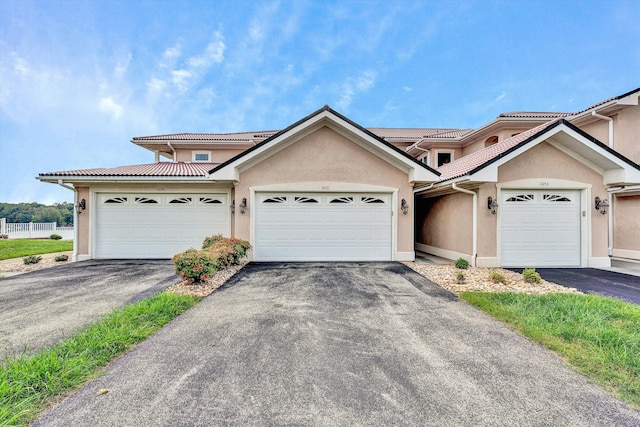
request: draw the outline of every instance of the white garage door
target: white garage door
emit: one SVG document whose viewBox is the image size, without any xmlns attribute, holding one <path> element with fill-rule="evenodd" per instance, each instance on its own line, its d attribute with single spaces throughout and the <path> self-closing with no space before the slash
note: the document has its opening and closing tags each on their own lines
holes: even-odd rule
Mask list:
<svg viewBox="0 0 640 427">
<path fill-rule="evenodd" d="M 306 261 L 391 260 L 392 248 L 392 223 L 391 194 L 370 194 L 352 193 L 330 194 L 313 194 L 289 193 L 269 194 L 259 193 L 256 198 L 255 238 L 254 259 L 264 261 Z"/>
<path fill-rule="evenodd" d="M 96 258 L 170 258 L 175 254 L 191 247 L 200 248 L 204 237 L 219 233 L 230 235 L 230 211 L 226 194 L 99 194 L 97 199 Z"/>
<path fill-rule="evenodd" d="M 528 190 L 502 191 L 501 216 L 501 257 L 503 266 L 514 267 L 541 267 L 580 266 L 580 196 L 578 191 Z"/>
</svg>

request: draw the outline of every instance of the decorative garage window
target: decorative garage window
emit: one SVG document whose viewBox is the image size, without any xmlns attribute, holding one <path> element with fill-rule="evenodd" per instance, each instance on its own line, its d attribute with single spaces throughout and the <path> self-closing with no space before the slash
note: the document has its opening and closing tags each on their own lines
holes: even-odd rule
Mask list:
<svg viewBox="0 0 640 427">
<path fill-rule="evenodd" d="M 169 201 L 169 204 L 191 204 L 192 202 L 192 198 L 190 197 L 177 197 L 179 198 L 174 198 Z"/>
<path fill-rule="evenodd" d="M 154 199 L 155 198 L 139 197 L 135 197 L 134 202 L 134 203 L 139 204 L 157 204 L 159 203 L 158 200 Z"/>
<path fill-rule="evenodd" d="M 510 197 L 506 199 L 506 202 L 529 202 L 534 201 L 534 194 L 518 194 L 520 195 L 515 195 Z"/>
<path fill-rule="evenodd" d="M 568 202 L 570 203 L 574 201 L 566 195 L 560 194 L 543 194 L 543 201 L 546 202 L 552 202 L 550 203 L 559 202 Z"/>
<path fill-rule="evenodd" d="M 128 202 L 128 198 L 126 197 L 110 197 L 112 198 L 108 198 L 102 203 L 107 204 L 123 204 Z"/>
<path fill-rule="evenodd" d="M 385 201 L 379 198 L 373 197 L 361 197 L 361 199 L 362 203 L 369 204 L 383 204 L 386 202 Z"/>
<path fill-rule="evenodd" d="M 220 199 L 216 198 L 204 197 L 200 197 L 199 199 L 199 203 L 202 204 L 220 204 L 224 203 Z"/>
<path fill-rule="evenodd" d="M 311 197 L 300 196 L 296 196 L 293 200 L 297 203 L 310 204 L 316 204 L 320 202 L 315 198 Z"/>
<path fill-rule="evenodd" d="M 263 200 L 262 203 L 267 204 L 277 204 L 286 203 L 287 201 L 287 197 L 285 196 L 276 196 L 272 197 L 268 197 Z"/>
<path fill-rule="evenodd" d="M 345 196 L 347 197 L 338 197 L 331 199 L 329 203 L 332 204 L 349 204 L 353 203 L 354 199 L 354 198 L 350 196 Z"/>
</svg>

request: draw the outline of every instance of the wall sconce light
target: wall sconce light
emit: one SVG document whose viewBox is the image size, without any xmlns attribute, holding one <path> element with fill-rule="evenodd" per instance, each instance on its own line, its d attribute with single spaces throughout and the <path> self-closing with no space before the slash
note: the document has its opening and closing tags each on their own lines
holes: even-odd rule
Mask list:
<svg viewBox="0 0 640 427">
<path fill-rule="evenodd" d="M 79 214 L 86 209 L 86 201 L 84 198 L 75 205 L 77 206 L 75 206 Z"/>
<path fill-rule="evenodd" d="M 242 202 L 239 206 L 241 215 L 242 214 L 245 214 L 247 206 L 247 199 L 243 197 Z"/>
<path fill-rule="evenodd" d="M 234 199 L 231 204 L 230 206 L 231 214 L 235 214 L 235 207 L 236 209 L 235 203 L 235 199 Z"/>
<path fill-rule="evenodd" d="M 401 210 L 404 215 L 407 215 L 408 213 L 409 207 L 407 202 L 406 199 L 402 199 L 401 202 Z"/>
<path fill-rule="evenodd" d="M 600 199 L 600 198 L 596 196 L 595 199 L 595 209 L 601 213 L 603 216 L 607 213 L 609 205 L 607 199 Z"/>
<path fill-rule="evenodd" d="M 493 215 L 496 215 L 497 213 L 498 204 L 496 199 L 493 199 L 490 195 L 487 200 L 488 202 L 487 206 Z"/>
</svg>

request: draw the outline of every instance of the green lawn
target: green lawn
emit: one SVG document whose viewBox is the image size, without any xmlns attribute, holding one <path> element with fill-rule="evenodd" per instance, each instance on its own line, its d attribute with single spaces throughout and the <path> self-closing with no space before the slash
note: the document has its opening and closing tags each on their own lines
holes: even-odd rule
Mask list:
<svg viewBox="0 0 640 427">
<path fill-rule="evenodd" d="M 62 395 L 77 388 L 96 375 L 110 362 L 139 342 L 147 338 L 172 319 L 198 302 L 199 298 L 169 293 L 162 293 L 113 312 L 94 325 L 80 331 L 58 345 L 31 356 L 23 356 L 16 359 L 5 359 L 0 365 L 0 425 L 28 425 L 48 403 L 54 401 Z"/>
<path fill-rule="evenodd" d="M 26 239 L 4 240 L 4 239 L 0 241 L 0 260 L 23 257 L 31 255 L 36 255 L 50 253 L 69 251 L 73 250 L 73 240 L 58 240 L 36 239 Z"/>
<path fill-rule="evenodd" d="M 632 404 L 636 409 L 640 409 L 640 306 L 608 298 L 591 295 L 559 294 L 536 296 L 532 295 L 465 292 L 459 297 L 503 322 L 522 334 L 554 351 L 578 371 L 587 375 L 600 384 L 609 389 L 618 397 Z"/>
</svg>

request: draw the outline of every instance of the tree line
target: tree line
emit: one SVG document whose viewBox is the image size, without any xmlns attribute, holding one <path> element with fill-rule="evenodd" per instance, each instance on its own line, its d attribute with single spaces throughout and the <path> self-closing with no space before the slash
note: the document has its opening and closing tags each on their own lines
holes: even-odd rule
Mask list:
<svg viewBox="0 0 640 427">
<path fill-rule="evenodd" d="M 16 204 L 8 203 L 0 203 L 0 218 L 6 218 L 6 223 L 27 223 L 31 222 L 38 223 L 47 223 L 56 222 L 58 226 L 73 226 L 74 208 L 72 203 L 67 202 L 59 203 L 55 203 L 51 205 L 45 205 L 34 202 L 32 203 L 20 203 Z"/>
</svg>

